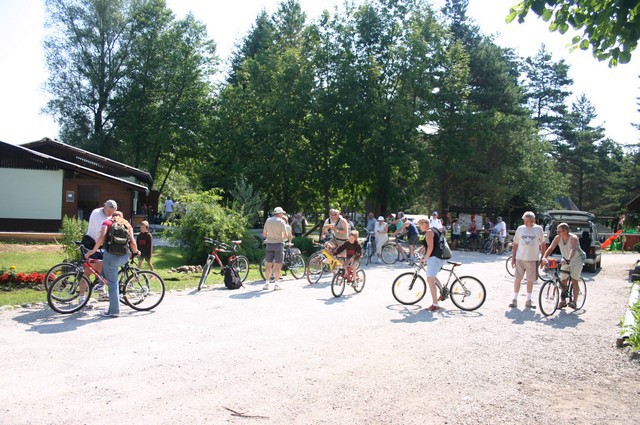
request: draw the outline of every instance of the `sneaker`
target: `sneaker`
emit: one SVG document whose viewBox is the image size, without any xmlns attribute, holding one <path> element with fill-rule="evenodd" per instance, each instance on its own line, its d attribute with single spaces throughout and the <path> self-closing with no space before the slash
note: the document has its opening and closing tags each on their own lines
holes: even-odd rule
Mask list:
<svg viewBox="0 0 640 425">
<path fill-rule="evenodd" d="M 80 304 L 83 304 L 85 302 L 86 298 L 85 296 L 80 296 L 78 300 L 79 305 Z"/>
<path fill-rule="evenodd" d="M 274 286 L 274 290 L 279 290 L 282 288 L 279 286 L 280 285 L 276 283 Z"/>
<path fill-rule="evenodd" d="M 100 293 L 98 297 L 98 302 L 110 301 L 109 300 L 109 296 L 108 294 L 103 292 L 104 293 Z"/>
<path fill-rule="evenodd" d="M 569 307 L 575 310 L 577 309 L 577 306 L 575 302 L 572 301 L 567 304 L 568 306 Z"/>
<path fill-rule="evenodd" d="M 435 311 L 439 310 L 441 308 L 437 305 L 431 305 L 427 310 L 432 312 Z"/>
<path fill-rule="evenodd" d="M 533 306 L 532 300 L 527 300 L 525 304 L 526 309 L 527 308 L 534 309 L 537 307 L 534 305 Z"/>
<path fill-rule="evenodd" d="M 269 284 L 268 282 L 263 286 L 263 290 L 269 290 Z"/>
<path fill-rule="evenodd" d="M 509 305 L 510 308 L 517 308 L 517 299 L 513 299 L 511 303 Z"/>
<path fill-rule="evenodd" d="M 98 283 L 94 286 L 93 290 L 97 292 L 104 292 L 104 284 L 98 281 Z M 96 280 L 93 281 L 96 282 Z"/>
<path fill-rule="evenodd" d="M 115 318 L 119 317 L 119 314 L 114 314 L 107 312 L 109 311 L 104 311 L 100 313 L 101 318 L 102 317 L 109 318 Z"/>
</svg>

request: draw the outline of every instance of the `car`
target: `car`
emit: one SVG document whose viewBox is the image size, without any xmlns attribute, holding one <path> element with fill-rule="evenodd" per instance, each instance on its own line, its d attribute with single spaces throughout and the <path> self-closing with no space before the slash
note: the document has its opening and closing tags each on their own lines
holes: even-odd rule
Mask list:
<svg viewBox="0 0 640 425">
<path fill-rule="evenodd" d="M 564 222 L 568 224 L 572 233 L 576 234 L 579 238 L 581 247 L 585 252 L 587 256 L 584 266 L 589 271 L 595 273 L 601 266 L 601 256 L 602 250 L 594 214 L 586 211 L 570 210 L 551 210 L 542 214 L 542 220 L 547 222 L 545 229 L 547 230 L 547 244 L 550 244 L 556 234 L 557 225 Z M 555 247 L 554 254 L 559 254 L 559 247 Z"/>
</svg>

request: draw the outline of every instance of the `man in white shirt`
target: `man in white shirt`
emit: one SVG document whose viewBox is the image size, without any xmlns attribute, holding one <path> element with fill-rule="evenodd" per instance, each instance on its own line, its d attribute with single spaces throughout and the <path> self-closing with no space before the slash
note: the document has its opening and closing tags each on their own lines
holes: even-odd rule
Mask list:
<svg viewBox="0 0 640 425">
<path fill-rule="evenodd" d="M 515 267 L 514 294 L 512 302 L 508 307 L 517 308 L 517 300 L 522 279 L 526 276 L 527 280 L 527 300 L 525 304 L 526 308 L 535 308 L 531 300 L 533 288 L 533 284 L 537 276 L 537 271 L 538 261 L 544 254 L 546 250 L 546 244 L 542 227 L 535 224 L 535 213 L 528 211 L 523 214 L 524 225 L 519 226 L 514 237 L 512 253 L 512 267 Z"/>
<path fill-rule="evenodd" d="M 165 221 L 169 220 L 172 214 L 175 202 L 170 198 L 172 197 L 168 197 L 165 201 L 164 205 L 165 211 Z"/>
<path fill-rule="evenodd" d="M 433 210 L 432 215 L 430 221 L 430 228 L 435 228 L 442 233 L 444 231 L 444 227 L 441 220 L 438 217 L 438 212 Z"/>
<path fill-rule="evenodd" d="M 504 252 L 507 233 L 506 223 L 504 222 L 500 216 L 497 217 L 497 222 L 493 229 L 493 232 L 497 234 L 501 245 L 500 253 Z"/>
</svg>

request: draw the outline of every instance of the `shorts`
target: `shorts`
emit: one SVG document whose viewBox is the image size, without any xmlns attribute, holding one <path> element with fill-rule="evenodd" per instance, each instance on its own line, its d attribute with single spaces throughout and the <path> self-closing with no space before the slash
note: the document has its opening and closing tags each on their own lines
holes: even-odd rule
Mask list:
<svg viewBox="0 0 640 425">
<path fill-rule="evenodd" d="M 569 265 L 563 265 L 560 270 L 567 271 L 570 273 L 569 275 L 572 279 L 577 280 L 581 277 L 581 273 L 583 268 L 583 260 L 580 258 L 574 258 Z M 567 275 L 563 273 L 562 279 L 564 280 Z"/>
<path fill-rule="evenodd" d="M 537 273 L 538 261 L 532 261 L 516 260 L 515 274 L 515 278 L 521 280 L 526 276 L 526 280 L 530 282 L 534 282 L 537 278 Z"/>
<path fill-rule="evenodd" d="M 461 235 L 459 234 L 452 234 L 451 236 L 451 240 L 459 240 L 461 239 Z"/>
<path fill-rule="evenodd" d="M 470 234 L 469 238 L 471 239 L 475 239 L 475 240 L 479 239 L 479 237 L 477 233 L 473 233 L 471 234 Z"/>
<path fill-rule="evenodd" d="M 266 243 L 266 250 L 265 259 L 267 263 L 274 263 L 279 264 L 283 263 L 284 255 L 284 243 Z"/>
<path fill-rule="evenodd" d="M 447 260 L 439 258 L 435 256 L 432 256 L 427 259 L 427 268 L 426 273 L 427 277 L 435 277 L 439 272 Z"/>
<path fill-rule="evenodd" d="M 411 245 L 415 246 L 418 243 L 420 236 L 417 234 L 413 235 L 408 236 L 408 244 Z"/>
<path fill-rule="evenodd" d="M 94 247 L 96 242 L 93 238 L 88 235 L 84 235 L 81 241 L 82 245 L 88 250 L 92 250 Z M 100 249 L 90 256 L 91 259 L 103 260 L 103 251 Z"/>
</svg>

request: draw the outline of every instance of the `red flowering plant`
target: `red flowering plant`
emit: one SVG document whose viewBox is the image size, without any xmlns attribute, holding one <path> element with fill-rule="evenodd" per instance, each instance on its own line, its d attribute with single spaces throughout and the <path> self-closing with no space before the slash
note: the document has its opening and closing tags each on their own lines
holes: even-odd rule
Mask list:
<svg viewBox="0 0 640 425">
<path fill-rule="evenodd" d="M 43 284 L 45 279 L 45 274 L 34 272 L 28 274 L 23 272 L 16 272 L 16 266 L 11 266 L 8 268 L 0 265 L 0 288 L 3 289 L 10 290 L 13 285 L 24 287 L 29 287 L 33 288 L 37 285 Z"/>
</svg>

